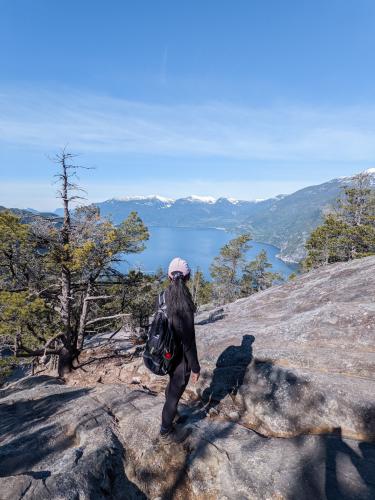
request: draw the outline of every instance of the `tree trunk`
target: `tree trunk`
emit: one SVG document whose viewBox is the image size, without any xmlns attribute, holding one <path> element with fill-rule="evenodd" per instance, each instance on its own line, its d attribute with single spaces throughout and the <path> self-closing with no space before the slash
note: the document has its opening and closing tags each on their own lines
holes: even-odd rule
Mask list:
<svg viewBox="0 0 375 500">
<path fill-rule="evenodd" d="M 70 243 L 71 225 L 69 207 L 69 184 L 68 167 L 66 163 L 66 157 L 64 153 L 61 161 L 62 171 L 62 185 L 61 196 L 63 201 L 64 211 L 64 219 L 61 233 L 62 235 L 63 251 L 61 273 L 61 293 L 60 297 L 61 311 L 61 315 L 64 331 L 64 335 L 62 341 L 64 346 L 59 356 L 58 369 L 59 375 L 63 376 L 65 372 L 72 370 L 73 361 L 77 354 L 77 336 L 72 332 L 71 323 L 71 295 L 72 291 L 71 286 L 71 273 L 68 265 L 71 259 L 70 250 Z"/>
<path fill-rule="evenodd" d="M 89 310 L 89 302 L 88 297 L 90 296 L 92 288 L 92 284 L 89 280 L 87 287 L 82 307 L 82 311 L 81 312 L 78 333 L 78 345 L 80 350 L 84 349 L 83 348 L 84 340 L 84 332 L 86 324 L 87 317 Z"/>
<path fill-rule="evenodd" d="M 77 337 L 73 332 L 71 326 L 71 281 L 70 272 L 63 264 L 62 268 L 61 279 L 61 295 L 60 299 L 61 305 L 61 317 L 64 328 L 64 336 L 62 339 L 64 346 L 59 357 L 59 376 L 64 376 L 60 372 L 60 366 L 64 366 L 64 371 L 70 371 L 72 368 L 73 361 L 77 354 Z"/>
</svg>

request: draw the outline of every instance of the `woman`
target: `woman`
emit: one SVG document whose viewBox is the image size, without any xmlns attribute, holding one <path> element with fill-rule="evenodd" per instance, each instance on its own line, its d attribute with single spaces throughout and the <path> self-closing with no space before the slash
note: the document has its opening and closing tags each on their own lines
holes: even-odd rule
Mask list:
<svg viewBox="0 0 375 500">
<path fill-rule="evenodd" d="M 174 258 L 169 265 L 168 272 L 170 283 L 168 287 L 165 291 L 165 301 L 167 308 L 167 313 L 171 327 L 178 345 L 178 354 L 173 368 L 169 375 L 170 378 L 165 392 L 166 398 L 162 413 L 162 421 L 160 431 L 160 437 L 162 441 L 169 441 L 178 442 L 182 441 L 185 437 L 183 433 L 177 431 L 173 425 L 173 421 L 177 413 L 177 405 L 189 381 L 191 371 L 193 383 L 197 383 L 200 373 L 200 366 L 198 361 L 195 337 L 194 320 L 195 307 L 189 290 L 186 283 L 190 276 L 190 270 L 186 261 L 180 258 Z"/>
</svg>

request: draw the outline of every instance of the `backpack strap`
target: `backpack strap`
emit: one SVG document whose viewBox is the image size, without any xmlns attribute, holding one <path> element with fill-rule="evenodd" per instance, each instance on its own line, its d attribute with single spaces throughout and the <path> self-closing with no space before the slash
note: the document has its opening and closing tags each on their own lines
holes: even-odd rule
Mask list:
<svg viewBox="0 0 375 500">
<path fill-rule="evenodd" d="M 166 313 L 166 308 L 165 295 L 165 291 L 164 291 L 159 294 L 159 310 L 163 311 L 164 313 L 165 315 Z"/>
</svg>

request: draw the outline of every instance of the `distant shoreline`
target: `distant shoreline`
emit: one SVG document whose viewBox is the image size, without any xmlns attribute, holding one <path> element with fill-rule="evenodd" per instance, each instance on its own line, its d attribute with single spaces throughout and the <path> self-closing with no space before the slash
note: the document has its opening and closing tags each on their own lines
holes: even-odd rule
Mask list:
<svg viewBox="0 0 375 500">
<path fill-rule="evenodd" d="M 175 254 L 183 254 L 188 256 L 192 268 L 199 267 L 203 272 L 206 279 L 210 279 L 209 269 L 213 259 L 218 255 L 223 245 L 227 244 L 229 240 L 239 234 L 239 231 L 233 231 L 233 237 L 231 231 L 225 228 L 212 227 L 199 227 L 181 226 L 149 225 L 150 238 L 146 244 L 145 250 L 137 255 L 124 255 L 120 269 L 141 269 L 145 272 L 152 274 L 159 268 L 163 269 L 167 266 L 170 255 Z M 256 240 L 251 240 L 247 259 L 254 260 L 262 249 L 266 250 L 269 262 L 271 262 L 274 271 L 287 277 L 298 270 L 298 264 L 286 262 L 278 256 L 282 250 L 274 245 Z"/>
<path fill-rule="evenodd" d="M 204 227 L 200 226 L 178 226 L 152 225 L 148 225 L 149 228 L 163 228 L 176 229 L 199 230 L 205 230 L 212 229 L 220 231 L 223 231 L 227 233 L 231 233 L 232 231 L 227 228 L 223 227 L 209 226 Z M 283 258 L 280 254 L 281 248 L 274 245 L 268 242 L 252 239 L 251 241 L 261 244 L 269 246 L 275 249 L 279 252 L 275 255 L 279 260 L 283 262 L 289 266 L 295 266 L 297 271 L 298 265 L 299 267 L 300 262 Z M 233 230 L 233 233 L 238 232 L 235 230 Z"/>
</svg>

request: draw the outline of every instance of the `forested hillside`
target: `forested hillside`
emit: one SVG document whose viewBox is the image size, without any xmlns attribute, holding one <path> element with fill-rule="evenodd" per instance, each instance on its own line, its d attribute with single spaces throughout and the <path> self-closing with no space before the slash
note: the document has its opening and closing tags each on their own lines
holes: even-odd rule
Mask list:
<svg viewBox="0 0 375 500">
<path fill-rule="evenodd" d="M 285 260 L 299 262 L 305 255 L 304 245 L 310 233 L 322 222 L 325 212 L 333 206 L 341 193 L 344 186 L 352 184 L 352 178 L 337 178 L 319 185 L 307 187 L 289 195 L 281 195 L 274 198 L 257 201 L 245 201 L 220 198 L 216 200 L 209 198 L 192 197 L 172 200 L 156 196 L 107 200 L 96 204 L 100 209 L 102 215 L 111 217 L 116 224 L 121 222 L 131 211 L 136 210 L 147 226 L 190 227 L 218 227 L 241 232 L 250 232 L 255 240 L 275 245 L 281 249 L 280 256 Z M 371 176 L 375 186 L 375 170 L 370 168 L 368 172 Z"/>
</svg>

